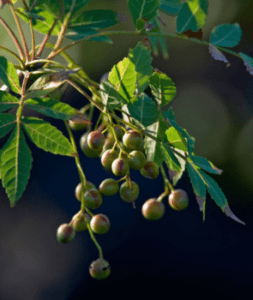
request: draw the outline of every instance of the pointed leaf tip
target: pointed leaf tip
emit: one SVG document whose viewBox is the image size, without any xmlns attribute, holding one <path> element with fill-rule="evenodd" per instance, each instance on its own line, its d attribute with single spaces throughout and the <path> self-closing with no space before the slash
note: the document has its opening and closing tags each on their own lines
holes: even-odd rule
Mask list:
<svg viewBox="0 0 253 300">
<path fill-rule="evenodd" d="M 226 59 L 225 55 L 216 48 L 210 44 L 209 49 L 209 51 L 212 57 L 216 60 L 223 61 L 225 64 L 226 62 L 226 67 L 227 67 L 231 66 L 230 62 Z"/>
<path fill-rule="evenodd" d="M 196 195 L 196 199 L 199 206 L 200 211 L 202 212 L 204 208 L 204 205 L 205 199 L 201 197 Z"/>
<path fill-rule="evenodd" d="M 235 221 L 241 224 L 246 225 L 246 223 L 245 223 L 235 216 L 231 210 L 228 204 L 226 204 L 224 211 L 225 215 L 231 218 Z"/>
</svg>

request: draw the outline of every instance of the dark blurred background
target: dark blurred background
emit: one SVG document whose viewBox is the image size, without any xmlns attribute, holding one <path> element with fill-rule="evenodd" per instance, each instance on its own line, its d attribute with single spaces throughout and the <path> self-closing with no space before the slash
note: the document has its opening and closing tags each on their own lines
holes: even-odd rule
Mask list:
<svg viewBox="0 0 253 300">
<path fill-rule="evenodd" d="M 42 151 L 26 139 L 33 155 L 33 165 L 29 182 L 23 195 L 14 208 L 10 208 L 9 200 L 2 186 L 0 188 L 0 229 L 2 238 L 0 244 L 0 300 L 87 299 L 92 296 L 96 299 L 101 296 L 113 298 L 126 297 L 164 297 L 172 299 L 215 297 L 252 299 L 253 257 L 252 231 L 253 155 L 253 78 L 247 71 L 241 59 L 225 54 L 231 65 L 227 69 L 225 64 L 212 58 L 206 46 L 175 39 L 167 39 L 169 60 L 163 59 L 161 52 L 158 57 L 153 57 L 152 65 L 171 77 L 177 88 L 177 94 L 172 104 L 177 123 L 196 138 L 196 154 L 207 158 L 225 172 L 220 176 L 213 176 L 225 194 L 231 209 L 238 218 L 245 222 L 246 226 L 240 224 L 227 217 L 207 194 L 206 219 L 204 223 L 186 171 L 176 187 L 186 190 L 190 198 L 190 206 L 183 212 L 172 211 L 165 198 L 166 215 L 157 222 L 146 221 L 141 214 L 141 208 L 146 199 L 159 196 L 163 191 L 163 183 L 161 175 L 154 181 L 141 177 L 138 171 L 132 171 L 131 178 L 140 185 L 140 194 L 136 202 L 136 208 L 120 199 L 119 194 L 112 197 L 104 197 L 102 206 L 93 213 L 105 213 L 111 221 L 111 229 L 107 234 L 96 237 L 102 247 L 105 259 L 110 262 L 112 269 L 110 277 L 103 281 L 97 281 L 90 277 L 88 269 L 91 262 L 98 258 L 98 252 L 87 232 L 78 233 L 71 243 L 64 245 L 56 241 L 56 230 L 61 224 L 70 222 L 72 217 L 81 207 L 74 195 L 74 190 L 79 181 L 78 173 L 73 158 L 58 156 Z M 67 52 L 80 64 L 93 80 L 97 81 L 117 63 L 128 55 L 129 48 L 133 48 L 144 37 L 124 36 L 112 36 L 113 45 L 96 42 L 86 42 L 71 49 Z M 232 50 L 253 56 L 253 0 L 211 0 L 209 4 L 208 13 L 202 39 L 208 41 L 212 28 L 223 23 L 239 23 L 243 32 L 241 43 Z M 134 30 L 132 19 L 127 7 L 127 1 L 111 1 L 99 0 L 87 4 L 87 9 L 112 9 L 128 16 L 127 22 L 114 26 L 111 30 Z M 115 176 L 103 170 L 99 159 L 88 159 L 78 147 L 83 168 L 88 180 L 98 186 L 103 179 Z M 88 102 L 71 88 L 63 101 L 79 109 Z M 176 18 L 162 14 L 168 32 L 176 32 Z M 67 135 L 63 122 L 32 113 L 38 117 L 42 117 Z M 9 48 L 14 46 L 1 27 L 1 44 Z M 10 24 L 14 22 L 7 6 L 0 11 L 1 16 Z M 74 132 L 78 144 L 82 132 Z M 41 41 L 43 36 L 36 33 L 36 40 Z M 7 138 L 3 138 L 0 143 L 1 148 Z M 25 25 L 27 38 L 30 32 Z"/>
</svg>

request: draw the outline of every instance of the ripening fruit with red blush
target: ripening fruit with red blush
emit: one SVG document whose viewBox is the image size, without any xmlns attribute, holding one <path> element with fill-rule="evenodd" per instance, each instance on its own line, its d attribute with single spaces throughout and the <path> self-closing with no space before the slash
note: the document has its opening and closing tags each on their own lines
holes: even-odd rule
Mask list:
<svg viewBox="0 0 253 300">
<path fill-rule="evenodd" d="M 103 148 L 105 142 L 105 138 L 103 134 L 100 132 L 96 130 L 89 133 L 87 140 L 88 145 L 91 149 L 95 150 L 99 150 Z"/>
<path fill-rule="evenodd" d="M 159 174 L 159 170 L 158 166 L 155 162 L 151 161 L 147 161 L 144 166 L 140 171 L 141 174 L 145 177 L 149 179 L 155 179 L 157 178 Z"/>
<path fill-rule="evenodd" d="M 165 212 L 165 206 L 162 202 L 158 202 L 156 198 L 151 198 L 144 203 L 142 207 L 142 214 L 147 220 L 154 221 L 158 220 L 162 218 Z"/>
<path fill-rule="evenodd" d="M 109 219 L 106 215 L 102 214 L 96 214 L 98 215 L 94 215 L 91 220 L 90 225 L 93 232 L 99 234 L 104 234 L 108 232 L 110 228 L 110 223 Z"/>
<path fill-rule="evenodd" d="M 184 190 L 180 189 L 176 189 L 178 190 L 172 190 L 168 197 L 168 200 L 170 207 L 177 211 L 181 211 L 187 208 L 189 203 L 189 199 L 187 194 Z"/>
<path fill-rule="evenodd" d="M 65 223 L 61 225 L 60 225 L 57 230 L 56 237 L 57 235 L 57 239 L 60 243 L 64 243 L 64 244 L 68 243 L 74 239 L 76 233 L 74 227 L 66 223 Z"/>
<path fill-rule="evenodd" d="M 95 279 L 101 280 L 106 278 L 110 275 L 111 271 L 111 267 L 109 263 L 105 259 L 99 258 L 98 259 L 92 262 L 89 268 L 89 272 L 92 278 L 93 277 Z"/>
</svg>

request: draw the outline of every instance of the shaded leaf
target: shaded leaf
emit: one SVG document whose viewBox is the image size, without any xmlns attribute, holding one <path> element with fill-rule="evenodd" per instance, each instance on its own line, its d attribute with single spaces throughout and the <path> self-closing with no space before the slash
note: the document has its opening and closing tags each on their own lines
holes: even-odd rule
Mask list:
<svg viewBox="0 0 253 300">
<path fill-rule="evenodd" d="M 146 127 L 154 123 L 158 120 L 159 114 L 157 107 L 153 100 L 145 94 L 143 92 L 142 94 L 131 99 L 131 101 L 127 106 L 130 113 L 133 118 L 137 120 L 141 123 Z"/>
<path fill-rule="evenodd" d="M 67 138 L 63 135 L 61 131 L 60 131 L 49 123 L 41 119 L 33 117 L 22 117 L 22 125 L 31 141 L 37 145 L 37 146 L 45 151 L 50 152 L 54 154 L 69 156 L 73 156 L 73 148 L 71 144 Z"/>
<path fill-rule="evenodd" d="M 88 32 L 80 32 L 79 33 L 78 28 L 76 28 L 69 31 L 65 34 L 65 37 L 69 39 L 74 41 L 78 41 L 84 39 L 84 37 L 86 42 L 90 41 L 101 42 L 106 42 L 112 44 L 113 44 L 113 42 L 109 37 L 105 36 L 92 37 L 89 39 L 85 39 L 88 37 L 98 33 L 96 30 L 91 30 Z"/>
<path fill-rule="evenodd" d="M 199 206 L 200 211 L 204 212 L 203 213 L 203 223 L 205 220 L 205 214 L 206 200 L 196 195 L 196 200 Z"/>
<path fill-rule="evenodd" d="M 21 129 L 18 124 L 17 124 L 6 144 L 5 144 L 1 150 L 0 162 L 1 176 L 3 187 L 4 187 L 10 201 L 10 206 L 14 207 L 17 202 L 22 195 L 27 185 L 30 176 L 30 172 L 32 165 L 32 157 L 30 149 L 26 143 L 24 135 Z"/>
<path fill-rule="evenodd" d="M 147 136 L 145 136 L 145 151 L 146 157 L 148 161 L 154 161 L 160 167 L 162 164 L 164 160 L 163 154 L 161 148 L 161 142 L 159 142 Z M 165 132 L 168 126 L 163 120 L 161 116 L 160 116 L 158 120 L 154 123 L 151 125 L 147 127 L 147 130 L 152 132 L 152 136 L 161 141 L 163 141 L 164 140 Z"/>
<path fill-rule="evenodd" d="M 34 99 L 28 99 L 25 101 L 25 105 L 30 108 L 45 115 L 58 119 L 67 120 L 74 116 L 75 115 L 79 114 L 78 110 L 73 108 L 69 105 L 56 100 L 55 100 L 48 98 L 36 98 Z"/>
<path fill-rule="evenodd" d="M 253 75 L 253 58 L 245 54 L 240 52 L 239 54 L 242 58 L 245 66 L 246 66 L 246 70 L 252 75 Z"/>
<path fill-rule="evenodd" d="M 147 88 L 149 83 L 149 79 L 153 71 L 153 67 L 151 66 L 152 58 L 150 54 L 150 49 L 147 47 L 141 42 L 140 41 L 134 49 L 130 49 L 128 55 L 129 60 L 135 65 L 135 70 L 137 74 L 137 78 L 136 87 L 138 91 L 138 94 L 140 94 Z"/>
<path fill-rule="evenodd" d="M 0 91 L 0 112 L 2 112 L 12 108 L 18 105 L 19 103 L 19 99 L 18 99 L 10 94 L 10 93 L 4 91 Z"/>
<path fill-rule="evenodd" d="M 176 94 L 176 88 L 174 82 L 165 74 L 158 72 L 154 72 L 150 78 L 149 82 L 150 84 L 151 91 L 156 101 L 159 106 L 164 106 L 168 104 L 168 103 L 172 101 Z"/>
<path fill-rule="evenodd" d="M 206 0 L 187 0 L 189 1 L 183 3 L 183 5 L 178 14 L 177 19 L 177 32 L 180 33 L 184 32 L 190 29 L 194 32 L 196 32 L 205 25 L 205 20 L 206 20 L 208 4 Z"/>
<path fill-rule="evenodd" d="M 202 169 L 209 172 L 210 173 L 217 174 L 221 175 L 222 172 L 223 171 L 214 166 L 212 162 L 208 161 L 206 158 L 194 155 L 189 155 L 194 164 L 196 165 Z"/>
<path fill-rule="evenodd" d="M 211 31 L 210 42 L 210 43 L 218 46 L 227 47 L 233 47 L 239 44 L 239 43 L 241 39 L 242 31 L 239 24 L 237 23 L 233 23 L 235 24 L 222 24 L 216 27 Z"/>
<path fill-rule="evenodd" d="M 137 75 L 135 71 L 135 66 L 133 62 L 128 58 L 125 58 L 121 61 L 116 65 L 115 64 L 109 74 L 109 82 L 113 84 L 115 88 L 124 99 L 128 102 L 130 101 L 130 100 L 133 96 L 136 86 L 135 84 L 136 82 Z"/>
<path fill-rule="evenodd" d="M 106 81 L 102 81 L 102 82 L 100 85 L 100 91 L 102 103 L 109 109 L 115 109 L 121 107 L 121 106 L 123 103 L 127 103 L 124 98 L 122 98 L 120 94 L 116 91 L 114 87 L 111 83 Z"/>
<path fill-rule="evenodd" d="M 184 4 L 179 1 L 181 0 L 161 0 L 161 4 L 159 8 L 161 10 L 169 15 L 176 15 L 178 14 L 180 10 L 183 5 Z"/>
<path fill-rule="evenodd" d="M 0 113 L 0 138 L 6 135 L 13 127 L 16 123 L 16 116 L 10 114 L 4 113 Z"/>
<path fill-rule="evenodd" d="M 224 211 L 225 215 L 231 218 L 237 222 L 241 224 L 246 225 L 245 223 L 235 216 L 233 212 L 231 210 L 227 202 L 227 206 L 226 204 Z"/>
<path fill-rule="evenodd" d="M 133 18 L 134 25 L 136 26 L 136 21 L 140 18 L 145 18 L 149 21 L 157 15 L 157 11 L 160 5 L 160 0 L 152 0 L 154 1 L 146 0 L 128 0 L 127 4 L 128 4 L 129 9 Z"/>
<path fill-rule="evenodd" d="M 230 62 L 226 59 L 225 55 L 216 48 L 210 44 L 209 47 L 209 51 L 212 57 L 217 60 L 225 62 L 227 64 L 226 67 L 229 67 L 231 65 Z"/>
<path fill-rule="evenodd" d="M 7 60 L 4 56 L 0 56 L 0 78 L 6 86 L 7 86 L 13 91 L 19 94 L 21 94 L 21 88 L 19 83 L 19 79 L 15 68 L 12 63 Z"/>
<path fill-rule="evenodd" d="M 204 199 L 206 199 L 206 188 L 204 183 L 201 177 L 197 171 L 192 164 L 187 161 L 186 164 L 187 169 L 190 179 L 194 192 L 196 195 Z"/>
<path fill-rule="evenodd" d="M 181 170 L 181 166 L 180 163 L 177 158 L 172 151 L 166 144 L 162 144 L 161 146 L 161 150 L 163 155 L 164 160 L 168 167 L 170 169 L 177 172 L 179 174 Z"/>
</svg>

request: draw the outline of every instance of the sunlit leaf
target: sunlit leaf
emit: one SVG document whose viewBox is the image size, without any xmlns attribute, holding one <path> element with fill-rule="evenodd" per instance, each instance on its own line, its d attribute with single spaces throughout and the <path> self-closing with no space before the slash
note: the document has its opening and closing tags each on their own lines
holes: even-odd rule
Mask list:
<svg viewBox="0 0 253 300">
<path fill-rule="evenodd" d="M 21 88 L 19 82 L 19 80 L 16 69 L 15 68 L 12 63 L 7 60 L 4 56 L 0 56 L 0 78 L 6 86 L 7 86 L 13 91 L 19 94 L 21 94 Z"/>
<path fill-rule="evenodd" d="M 16 116 L 10 114 L 4 113 L 0 113 L 0 138 L 6 135 L 13 127 L 16 123 Z"/>
<path fill-rule="evenodd" d="M 19 99 L 18 99 L 10 94 L 10 93 L 4 91 L 0 91 L 0 112 L 2 112 L 12 108 L 18 105 L 19 103 Z"/>
</svg>

